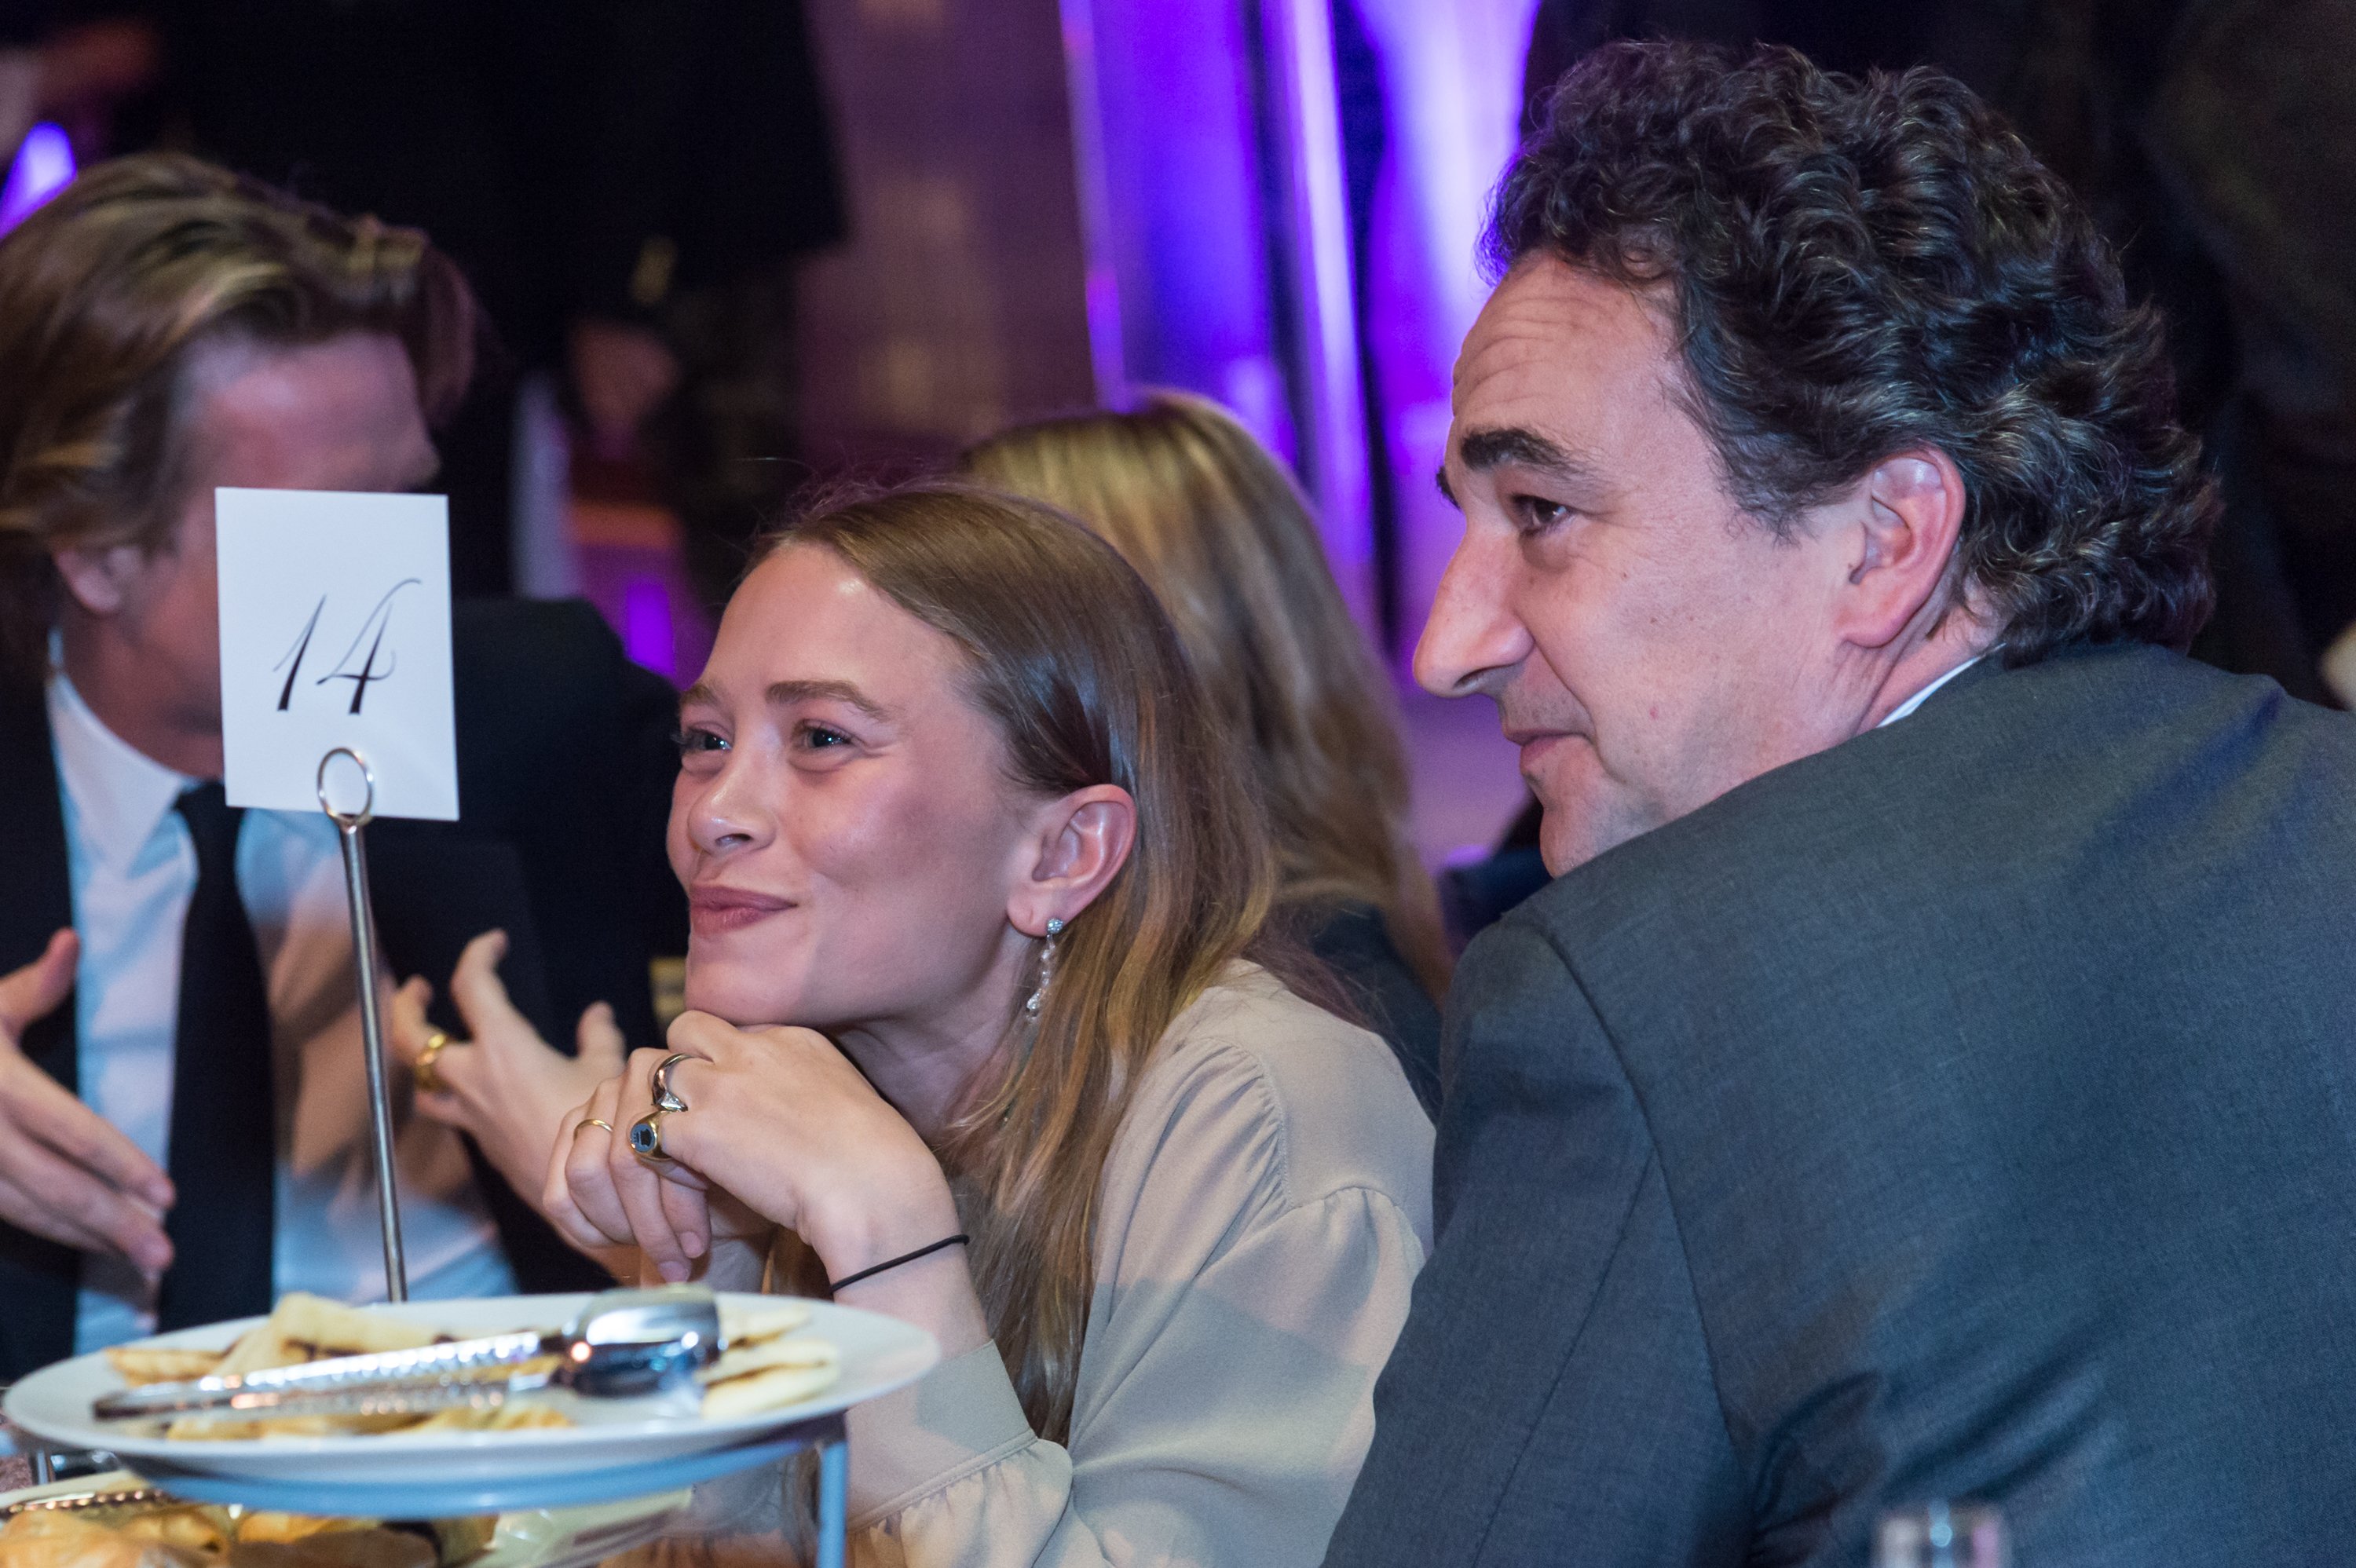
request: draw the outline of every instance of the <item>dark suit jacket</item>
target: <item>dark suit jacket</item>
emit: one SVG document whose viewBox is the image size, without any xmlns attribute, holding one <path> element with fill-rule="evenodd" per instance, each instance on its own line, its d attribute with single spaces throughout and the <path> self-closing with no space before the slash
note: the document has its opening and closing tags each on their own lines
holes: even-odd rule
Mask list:
<svg viewBox="0 0 2356 1568">
<path fill-rule="evenodd" d="M 461 816 L 455 824 L 387 819 L 367 829 L 371 890 L 382 943 L 396 977 L 423 973 L 435 983 L 437 1022 L 459 1030 L 445 984 L 464 944 L 487 928 L 504 927 L 513 943 L 501 972 L 517 1005 L 553 1045 L 571 1051 L 577 1017 L 593 1000 L 608 1000 L 633 1047 L 658 1044 L 647 965 L 650 953 L 683 950 L 684 903 L 662 860 L 662 833 L 676 757 L 668 752 L 674 702 L 667 683 L 626 662 L 614 635 L 587 604 L 482 602 L 455 607 L 454 642 Z M 38 688 L 0 690 L 0 974 L 27 964 L 72 915 L 66 839 L 46 711 Z M 0 1381 L 70 1353 L 80 1254 L 0 1223 Z M 477 1175 L 523 1289 L 592 1288 L 605 1276 L 562 1244 L 478 1158 Z M 73 1001 L 33 1027 L 23 1044 L 34 1061 L 70 1088 L 78 1084 Z"/>
<path fill-rule="evenodd" d="M 2147 646 L 2073 652 L 2013 673 L 1976 667 L 1904 720 L 1771 773 L 1559 879 L 1472 944 L 1451 993 L 1436 1172 L 1438 1243 L 1377 1397 L 1375 1447 L 1328 1556 L 1332 1564 L 1861 1564 L 1880 1510 L 1936 1497 L 1987 1499 L 2006 1511 L 2022 1564 L 2302 1564 L 2345 1560 L 2356 1526 L 2356 720 Z"/>
<path fill-rule="evenodd" d="M 1439 1109 L 1439 1061 L 1441 1021 L 1439 1008 L 1390 937 L 1377 908 L 1356 900 L 1309 906 L 1297 913 L 1307 926 L 1304 941 L 1311 953 L 1339 980 L 1364 1017 L 1365 1024 L 1388 1044 L 1428 1116 Z"/>
</svg>

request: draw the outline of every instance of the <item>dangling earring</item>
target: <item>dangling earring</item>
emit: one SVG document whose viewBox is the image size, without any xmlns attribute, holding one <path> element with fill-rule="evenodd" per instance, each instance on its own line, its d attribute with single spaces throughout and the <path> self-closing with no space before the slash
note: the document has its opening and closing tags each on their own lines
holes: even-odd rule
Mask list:
<svg viewBox="0 0 2356 1568">
<path fill-rule="evenodd" d="M 1056 940 L 1066 924 L 1062 919 L 1051 917 L 1046 923 L 1044 944 L 1042 951 L 1040 973 L 1036 986 L 1023 1005 L 1023 1011 L 1026 1017 L 1035 1021 L 1042 1008 L 1044 994 L 1053 977 Z"/>
</svg>

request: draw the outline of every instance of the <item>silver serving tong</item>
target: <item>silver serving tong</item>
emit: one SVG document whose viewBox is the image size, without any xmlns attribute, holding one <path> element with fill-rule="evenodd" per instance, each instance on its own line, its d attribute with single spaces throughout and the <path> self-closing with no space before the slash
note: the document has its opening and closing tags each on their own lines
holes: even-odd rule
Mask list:
<svg viewBox="0 0 2356 1568">
<path fill-rule="evenodd" d="M 493 1408 L 520 1395 L 562 1390 L 592 1401 L 635 1400 L 629 1416 L 692 1413 L 701 1406 L 695 1374 L 717 1357 L 722 1347 L 716 1298 L 702 1285 L 599 1293 L 558 1333 L 531 1329 L 404 1350 L 351 1356 L 248 1373 L 144 1386 L 97 1399 L 92 1413 L 105 1422 L 211 1413 L 237 1418 L 423 1414 L 455 1407 Z M 553 1368 L 523 1368 L 553 1357 Z"/>
</svg>

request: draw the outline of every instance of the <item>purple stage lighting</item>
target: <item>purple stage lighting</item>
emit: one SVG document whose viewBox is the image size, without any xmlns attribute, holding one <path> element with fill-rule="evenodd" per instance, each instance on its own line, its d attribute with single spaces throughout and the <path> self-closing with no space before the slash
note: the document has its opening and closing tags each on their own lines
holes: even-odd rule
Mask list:
<svg viewBox="0 0 2356 1568">
<path fill-rule="evenodd" d="M 19 147 L 4 186 L 0 186 L 0 233 L 5 233 L 73 179 L 77 169 L 70 144 L 64 131 L 55 123 L 40 123 L 29 129 Z"/>
</svg>

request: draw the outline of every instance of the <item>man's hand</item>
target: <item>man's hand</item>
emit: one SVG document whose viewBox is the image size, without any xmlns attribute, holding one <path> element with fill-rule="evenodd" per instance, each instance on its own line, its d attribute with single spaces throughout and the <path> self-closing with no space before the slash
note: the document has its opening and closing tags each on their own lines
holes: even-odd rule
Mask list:
<svg viewBox="0 0 2356 1568">
<path fill-rule="evenodd" d="M 552 1147 L 571 1125 L 564 1112 L 624 1068 L 626 1046 L 609 1006 L 600 1001 L 586 1008 L 577 1025 L 578 1055 L 567 1059 L 548 1045 L 513 1006 L 496 968 L 509 948 L 506 934 L 497 930 L 480 934 L 466 946 L 450 980 L 450 992 L 471 1038 L 452 1040 L 435 1057 L 434 1074 L 444 1087 L 439 1093 L 420 1089 L 414 1102 L 421 1115 L 469 1134 L 516 1191 L 530 1200 L 541 1190 Z M 434 1030 L 424 1011 L 434 991 L 423 977 L 412 977 L 391 997 L 390 1040 L 394 1055 L 413 1069 Z"/>
<path fill-rule="evenodd" d="M 151 1277 L 159 1276 L 173 1260 L 161 1219 L 175 1197 L 168 1176 L 121 1133 L 25 1057 L 19 1044 L 27 1029 L 58 1007 L 71 991 L 80 944 L 71 930 L 59 930 L 38 960 L 0 978 L 0 1220 L 77 1249 L 123 1255 Z"/>
</svg>

